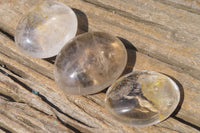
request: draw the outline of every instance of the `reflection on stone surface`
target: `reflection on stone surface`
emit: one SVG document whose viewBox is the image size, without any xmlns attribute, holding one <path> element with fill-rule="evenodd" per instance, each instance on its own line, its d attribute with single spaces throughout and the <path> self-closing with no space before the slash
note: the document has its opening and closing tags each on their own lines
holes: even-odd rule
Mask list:
<svg viewBox="0 0 200 133">
<path fill-rule="evenodd" d="M 59 87 L 65 91 L 66 93 L 73 94 L 81 95 L 86 94 L 92 94 L 100 91 L 104 89 L 110 85 L 120 76 L 124 69 L 126 65 L 127 59 L 127 53 L 125 48 L 121 41 L 117 38 L 109 34 L 100 32 L 90 32 L 78 36 L 68 43 L 61 51 L 58 55 L 56 60 L 55 67 L 55 79 Z"/>
<path fill-rule="evenodd" d="M 65 5 L 61 3 L 53 1 L 47 1 L 39 3 L 37 5 L 32 8 L 23 16 L 18 25 L 16 31 L 15 35 L 15 39 L 17 46 L 19 49 L 21 51 L 25 54 L 33 57 L 42 58 L 46 58 L 51 57 L 56 55 L 67 42 L 75 36 L 77 29 L 77 19 L 75 14 L 72 10 L 72 9 Z"/>
<path fill-rule="evenodd" d="M 152 125 L 157 123 L 167 118 L 176 108 L 179 102 L 180 98 L 180 94 L 179 89 L 175 82 L 168 77 L 162 74 L 154 72 L 148 71 L 137 71 L 128 74 L 121 78 L 117 81 L 109 88 L 107 92 L 105 101 L 106 105 L 106 108 L 111 115 L 118 120 L 126 124 L 133 126 L 141 126 Z"/>
</svg>

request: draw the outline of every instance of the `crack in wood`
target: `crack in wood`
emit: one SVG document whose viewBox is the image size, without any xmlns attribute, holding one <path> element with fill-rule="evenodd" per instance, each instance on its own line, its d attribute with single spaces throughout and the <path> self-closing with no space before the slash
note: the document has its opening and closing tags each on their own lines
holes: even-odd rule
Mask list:
<svg viewBox="0 0 200 133">
<path fill-rule="evenodd" d="M 2 67 L 9 71 L 15 75 L 21 78 L 23 77 L 12 70 L 6 67 L 6 65 L 2 65 L 4 66 L 0 66 Z M 5 75 L 8 76 L 9 74 L 1 69 L 0 68 L 0 72 Z"/>
<path fill-rule="evenodd" d="M 55 109 L 60 113 L 64 115 L 73 120 L 77 121 L 77 122 L 90 128 L 94 128 L 90 126 L 85 123 L 78 120 L 65 113 L 58 107 L 52 103 L 44 96 L 39 93 L 38 92 L 38 96 L 42 98 L 41 99 L 53 108 Z"/>
<path fill-rule="evenodd" d="M 198 130 L 199 131 L 200 131 L 200 127 L 193 124 L 182 119 L 178 117 L 174 116 L 171 117 L 174 118 L 176 120 L 177 120 L 182 123 L 189 126 L 194 128 Z"/>
<path fill-rule="evenodd" d="M 17 83 L 30 92 L 31 92 L 33 91 L 34 90 L 19 80 L 15 77 L 7 73 L 1 69 L 0 68 L 0 72 L 1 72 L 10 78 Z M 6 69 L 11 72 L 13 71 L 8 70 L 10 69 L 4 68 Z M 15 74 L 16 75 L 15 73 L 12 74 Z M 18 75 L 17 73 L 17 77 Z M 20 75 L 19 77 L 21 77 Z"/>
<path fill-rule="evenodd" d="M 5 128 L 0 126 L 0 129 L 6 132 L 7 133 L 12 133 L 12 132 Z"/>
<path fill-rule="evenodd" d="M 52 116 L 48 114 L 43 111 L 40 110 L 35 107 L 28 105 L 30 107 L 43 114 L 48 116 Z"/>
<path fill-rule="evenodd" d="M 14 41 L 14 36 L 13 36 L 7 32 L 0 28 L 0 32 L 4 34 L 13 41 Z"/>
<path fill-rule="evenodd" d="M 1 93 L 0 92 L 0 96 L 4 97 L 5 98 L 10 102 L 16 102 L 12 97 L 5 95 Z M 1 71 L 1 70 L 0 69 L 0 71 Z"/>
<path fill-rule="evenodd" d="M 81 133 L 81 131 L 68 124 L 64 122 L 57 116 L 57 120 L 63 124 L 63 125 L 72 130 L 76 133 Z"/>
</svg>

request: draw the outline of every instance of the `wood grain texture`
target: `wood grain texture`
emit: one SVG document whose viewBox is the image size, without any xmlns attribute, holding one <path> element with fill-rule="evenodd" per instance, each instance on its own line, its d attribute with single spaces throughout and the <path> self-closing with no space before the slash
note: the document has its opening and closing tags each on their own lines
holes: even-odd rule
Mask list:
<svg viewBox="0 0 200 133">
<path fill-rule="evenodd" d="M 132 128 L 124 125 L 112 119 L 108 113 L 104 110 L 104 101 L 105 93 L 103 92 L 97 94 L 85 96 L 77 96 L 65 95 L 57 86 L 54 81 L 53 73 L 54 65 L 53 67 L 54 58 L 45 60 L 28 57 L 19 52 L 16 48 L 12 37 L 14 34 L 17 23 L 23 14 L 33 5 L 38 1 L 36 0 L 23 0 L 19 1 L 11 0 L 0 1 L 0 27 L 1 31 L 0 36 L 0 116 L 0 127 L 12 132 L 73 132 L 93 132 L 97 133 L 108 132 L 118 132 L 116 133 L 133 132 L 138 133 L 153 132 L 157 133 L 176 132 L 186 133 L 191 132 L 199 132 L 200 128 L 200 119 L 196 116 L 200 116 L 200 92 L 199 88 L 200 84 L 199 76 L 200 72 L 199 66 L 200 62 L 199 31 L 199 20 L 198 7 L 188 5 L 187 2 L 180 0 L 176 2 L 172 0 L 163 2 L 158 0 L 151 1 L 147 0 L 142 0 L 138 1 L 126 0 L 119 1 L 115 0 L 105 1 L 107 0 L 61 0 L 66 4 L 72 7 L 80 18 L 79 34 L 88 30 L 91 31 L 97 30 L 109 32 L 124 39 L 121 40 L 131 49 L 130 42 L 140 51 L 128 50 L 129 56 L 129 63 L 126 72 L 145 69 L 161 72 L 170 76 L 176 81 L 180 88 L 182 93 L 182 100 L 176 112 L 177 113 L 165 121 L 153 126 L 141 128 Z M 172 6 L 172 2 L 178 6 Z M 183 2 L 180 7 L 181 1 Z"/>
<path fill-rule="evenodd" d="M 13 132 L 19 132 L 23 133 L 24 132 L 28 133 L 35 132 L 41 133 L 48 132 L 68 132 L 73 133 L 73 131 L 72 130 L 67 128 L 63 125 L 56 119 L 50 116 L 44 114 L 32 108 L 26 104 L 17 102 L 11 102 L 5 101 L 1 99 L 0 104 L 1 109 L 0 110 L 0 118 L 1 116 L 0 124 L 4 126 L 10 131 Z"/>
</svg>

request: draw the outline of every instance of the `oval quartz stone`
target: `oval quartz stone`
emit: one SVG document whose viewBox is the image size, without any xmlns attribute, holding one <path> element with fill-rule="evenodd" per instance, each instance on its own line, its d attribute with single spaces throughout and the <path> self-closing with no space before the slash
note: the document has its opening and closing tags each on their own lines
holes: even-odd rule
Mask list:
<svg viewBox="0 0 200 133">
<path fill-rule="evenodd" d="M 107 111 L 116 119 L 125 124 L 132 126 L 143 126 L 152 125 L 158 123 L 162 121 L 171 115 L 176 108 L 179 102 L 180 98 L 180 94 L 179 89 L 175 82 L 168 77 L 162 74 L 156 72 L 148 71 L 137 71 L 128 74 L 122 77 L 113 84 L 108 90 L 106 94 L 105 102 Z"/>
<path fill-rule="evenodd" d="M 17 26 L 16 32 L 15 35 L 15 41 L 19 50 L 25 54 L 32 57 L 42 58 L 46 58 L 54 56 L 58 54 L 58 53 L 64 45 L 76 35 L 77 29 L 77 18 L 75 14 L 72 9 L 62 3 L 54 1 L 45 1 L 39 3 L 29 10 L 21 19 Z"/>
<path fill-rule="evenodd" d="M 70 94 L 83 95 L 96 93 L 104 89 L 113 83 L 122 73 L 126 65 L 127 61 L 127 54 L 126 49 L 121 41 L 117 38 L 107 33 L 99 32 L 89 32 L 78 36 L 71 41 L 67 44 L 63 48 L 56 58 L 55 69 L 55 79 L 59 87 L 67 93 Z"/>
</svg>

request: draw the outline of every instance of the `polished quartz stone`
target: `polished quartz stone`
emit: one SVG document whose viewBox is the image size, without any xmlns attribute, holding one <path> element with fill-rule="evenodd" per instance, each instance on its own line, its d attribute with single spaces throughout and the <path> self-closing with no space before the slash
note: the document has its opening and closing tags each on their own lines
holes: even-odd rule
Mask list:
<svg viewBox="0 0 200 133">
<path fill-rule="evenodd" d="M 56 59 L 55 68 L 55 79 L 59 87 L 63 90 L 68 94 L 83 95 L 96 93 L 104 89 L 113 83 L 122 73 L 126 65 L 127 61 L 127 52 L 122 42 L 117 38 L 107 33 L 99 32 L 89 32 L 78 36 L 64 46 L 61 51 L 58 55 Z"/>
<path fill-rule="evenodd" d="M 51 57 L 57 55 L 64 45 L 76 35 L 77 27 L 77 18 L 75 14 L 72 9 L 62 3 L 54 1 L 45 1 L 39 3 L 29 10 L 21 19 L 17 27 L 15 35 L 15 39 L 18 49 L 25 54 L 32 57 L 42 58 L 46 58 Z"/>
<path fill-rule="evenodd" d="M 152 125 L 162 121 L 171 115 L 176 108 L 179 102 L 180 98 L 180 94 L 179 89 L 175 82 L 168 77 L 162 74 L 156 72 L 148 71 L 137 71 L 128 74 L 122 77 L 113 84 L 108 90 L 106 94 L 105 102 L 107 111 L 116 119 L 125 124 L 132 126 L 143 126 Z"/>
</svg>

